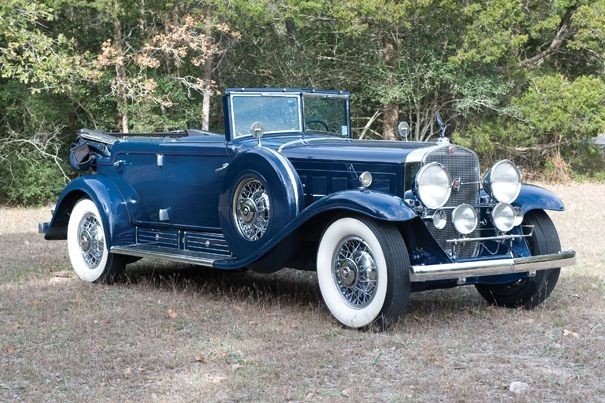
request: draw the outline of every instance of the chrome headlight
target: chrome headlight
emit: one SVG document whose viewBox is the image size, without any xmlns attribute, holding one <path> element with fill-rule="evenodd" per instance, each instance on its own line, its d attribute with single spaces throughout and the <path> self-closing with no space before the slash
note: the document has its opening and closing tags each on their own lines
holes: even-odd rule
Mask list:
<svg viewBox="0 0 605 403">
<path fill-rule="evenodd" d="M 483 182 L 483 186 L 488 193 L 499 202 L 506 203 L 512 203 L 519 195 L 521 187 L 521 177 L 519 169 L 511 161 L 503 160 L 496 163 L 485 176 Z"/>
<path fill-rule="evenodd" d="M 416 182 L 415 193 L 423 204 L 430 209 L 437 209 L 446 204 L 450 196 L 451 190 L 451 179 L 447 170 L 440 164 L 436 162 L 432 162 L 422 167 L 416 176 Z"/>
<path fill-rule="evenodd" d="M 474 208 L 468 204 L 462 204 L 455 208 L 452 214 L 452 221 L 457 231 L 463 235 L 467 235 L 471 233 L 476 229 L 478 222 L 478 218 L 476 212 Z"/>
</svg>

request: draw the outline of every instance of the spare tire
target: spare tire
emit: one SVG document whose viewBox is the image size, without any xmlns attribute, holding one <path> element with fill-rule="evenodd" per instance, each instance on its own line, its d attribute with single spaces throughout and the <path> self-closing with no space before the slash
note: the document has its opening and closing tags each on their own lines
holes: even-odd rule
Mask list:
<svg viewBox="0 0 605 403">
<path fill-rule="evenodd" d="M 240 258 L 244 258 L 258 251 L 282 229 L 297 216 L 303 206 L 303 191 L 301 181 L 291 163 L 282 155 L 271 149 L 258 147 L 237 156 L 229 165 L 225 174 L 222 191 L 219 200 L 219 218 L 226 239 L 234 255 Z"/>
</svg>

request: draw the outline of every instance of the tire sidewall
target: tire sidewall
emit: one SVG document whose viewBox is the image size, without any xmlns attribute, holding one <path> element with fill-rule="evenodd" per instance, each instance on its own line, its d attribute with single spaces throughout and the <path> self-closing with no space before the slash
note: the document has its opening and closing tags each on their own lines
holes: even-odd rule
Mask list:
<svg viewBox="0 0 605 403">
<path fill-rule="evenodd" d="M 100 280 L 104 275 L 108 266 L 109 254 L 106 234 L 102 219 L 97 207 L 93 201 L 89 199 L 82 199 L 75 204 L 71 212 L 67 232 L 67 236 L 68 252 L 72 266 L 78 277 L 82 280 L 88 282 L 94 282 Z M 99 263 L 96 268 L 91 269 L 83 258 L 78 237 L 78 232 L 80 223 L 87 214 L 91 214 L 96 218 L 100 225 L 104 240 L 104 247 L 103 254 Z"/>
<path fill-rule="evenodd" d="M 317 276 L 322 296 L 329 310 L 338 321 L 347 326 L 357 328 L 368 326 L 381 314 L 387 295 L 388 281 L 389 283 L 386 258 L 380 241 L 372 229 L 362 221 L 356 218 L 346 217 L 335 220 L 324 232 L 319 245 L 317 256 Z M 363 308 L 355 308 L 347 303 L 339 290 L 335 280 L 332 266 L 333 258 L 336 248 L 343 239 L 352 236 L 356 236 L 362 239 L 368 246 L 376 264 L 378 281 L 376 292 L 371 302 Z"/>
</svg>

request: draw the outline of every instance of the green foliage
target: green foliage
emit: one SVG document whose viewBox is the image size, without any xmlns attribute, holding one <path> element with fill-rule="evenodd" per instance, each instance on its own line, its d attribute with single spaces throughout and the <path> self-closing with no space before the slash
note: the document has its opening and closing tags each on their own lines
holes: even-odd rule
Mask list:
<svg viewBox="0 0 605 403">
<path fill-rule="evenodd" d="M 590 145 L 590 138 L 605 131 L 604 97 L 605 91 L 605 0 L 508 1 L 497 0 L 461 2 L 452 0 L 355 0 L 340 2 L 321 0 L 231 0 L 181 0 L 177 2 L 126 0 L 7 0 L 0 3 L 0 171 L 3 176 L 1 202 L 39 202 L 50 196 L 46 190 L 22 190 L 16 179 L 35 189 L 56 189 L 63 179 L 59 167 L 76 130 L 83 126 L 118 132 L 126 125 L 131 131 L 153 131 L 200 127 L 204 122 L 201 100 L 210 95 L 210 124 L 215 128 L 222 126 L 220 91 L 227 87 L 307 87 L 344 89 L 353 92 L 354 133 L 382 139 L 388 109 L 411 124 L 412 137 L 421 141 L 433 138 L 437 132 L 433 117 L 437 110 L 446 118 L 455 141 L 478 151 L 484 166 L 499 158 L 510 157 L 527 168 L 568 175 L 601 175 L 604 167 L 600 152 Z"/>
<path fill-rule="evenodd" d="M 42 158 L 33 160 L 19 159 L 3 164 L 0 168 L 0 195 L 4 201 L 11 204 L 26 205 L 42 205 L 54 201 L 61 190 L 65 185 L 64 177 L 60 168 L 51 161 Z"/>
<path fill-rule="evenodd" d="M 531 80 L 529 89 L 521 96 L 512 100 L 511 104 L 519 110 L 523 121 L 516 129 L 521 131 L 515 140 L 527 145 L 540 144 L 574 145 L 579 142 L 586 142 L 592 137 L 596 136 L 605 126 L 605 83 L 602 78 L 581 76 L 572 81 L 559 75 L 549 75 L 535 78 Z"/>
<path fill-rule="evenodd" d="M 470 146 L 488 157 L 497 157 L 507 153 L 525 162 L 526 166 L 545 169 L 549 171 L 565 170 L 568 163 L 579 172 L 588 173 L 597 172 L 603 161 L 590 144 L 591 139 L 601 132 L 605 126 L 605 82 L 602 78 L 581 76 L 572 81 L 560 75 L 533 77 L 527 90 L 510 101 L 510 116 L 499 115 L 470 126 L 464 134 L 456 133 L 454 139 L 464 145 Z"/>
</svg>

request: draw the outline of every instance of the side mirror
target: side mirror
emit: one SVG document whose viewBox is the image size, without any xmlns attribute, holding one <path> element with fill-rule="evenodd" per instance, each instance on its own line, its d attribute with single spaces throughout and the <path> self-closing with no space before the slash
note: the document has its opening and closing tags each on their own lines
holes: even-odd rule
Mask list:
<svg viewBox="0 0 605 403">
<path fill-rule="evenodd" d="M 408 123 L 408 122 L 403 121 L 398 124 L 397 131 L 401 140 L 406 141 L 409 135 L 410 127 Z"/>
<path fill-rule="evenodd" d="M 250 128 L 251 133 L 253 137 L 257 139 L 259 145 L 264 132 L 263 127 L 261 122 L 255 121 L 257 122 L 253 122 Z"/>
</svg>

